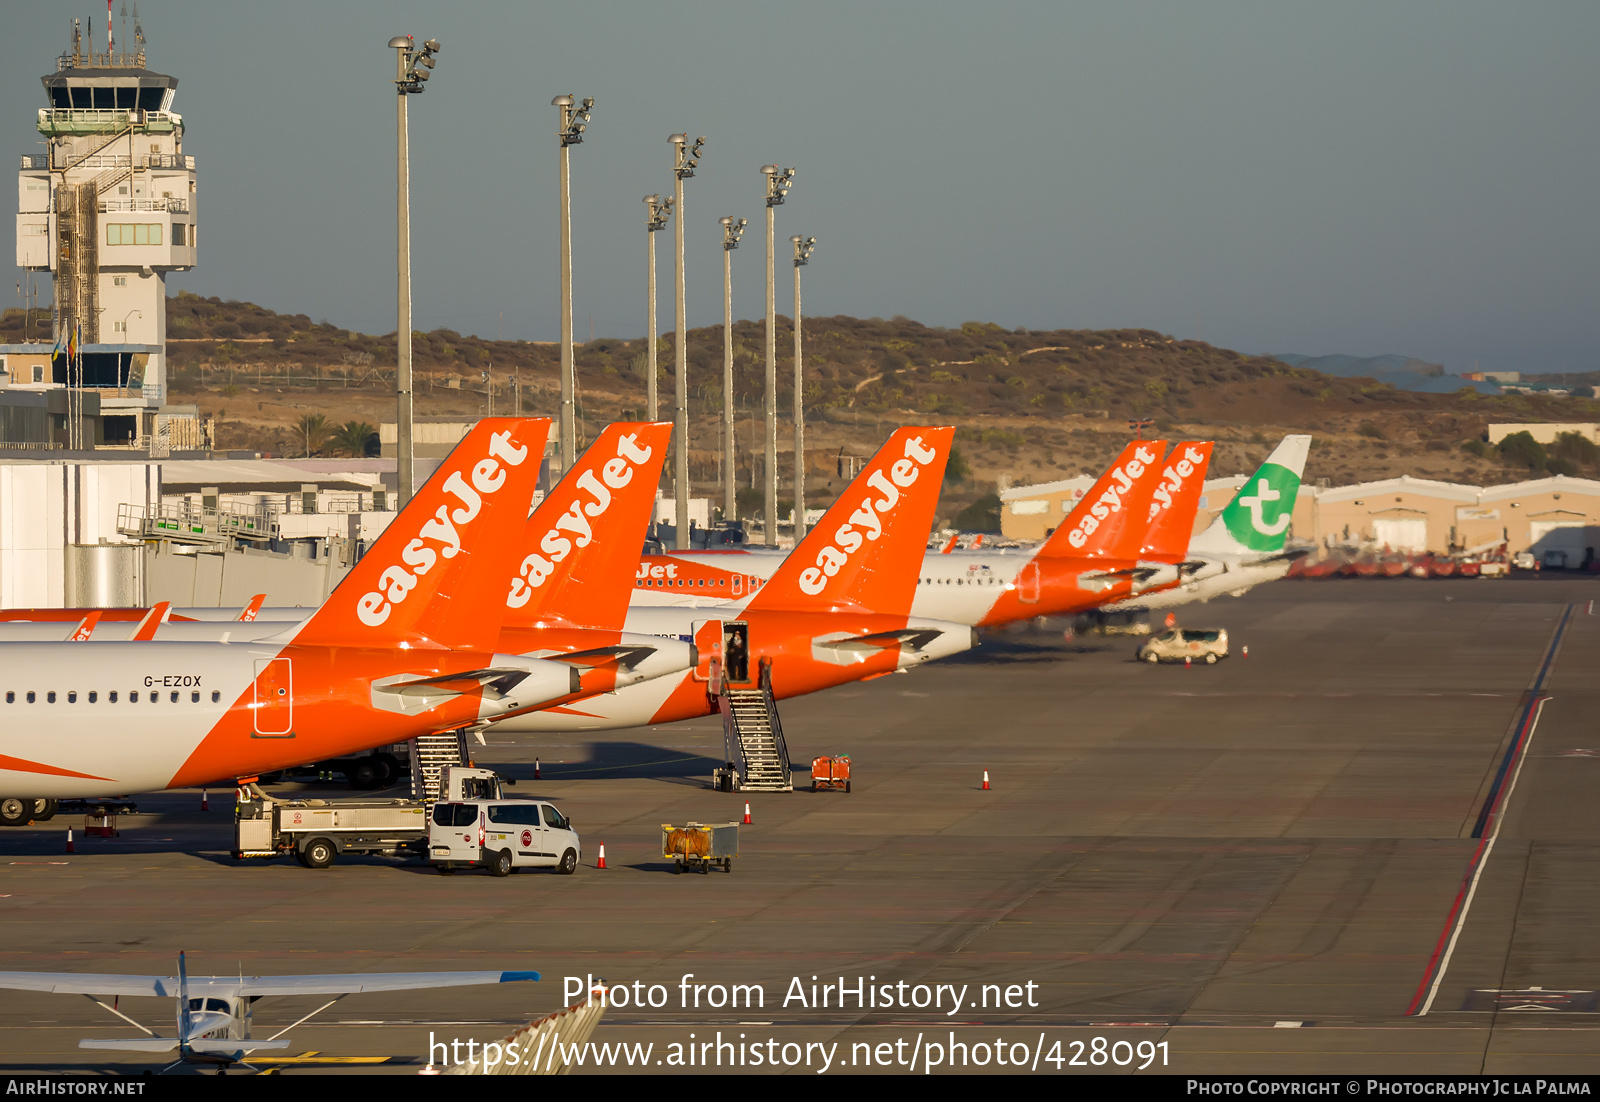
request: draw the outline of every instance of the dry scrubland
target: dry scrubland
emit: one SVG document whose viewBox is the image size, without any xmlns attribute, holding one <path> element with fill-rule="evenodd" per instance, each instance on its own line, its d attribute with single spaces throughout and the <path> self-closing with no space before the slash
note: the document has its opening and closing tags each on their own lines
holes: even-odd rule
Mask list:
<svg viewBox="0 0 1600 1102">
<path fill-rule="evenodd" d="M 1128 418 L 1151 418 L 1162 435 L 1217 439 L 1214 473 L 1248 471 L 1286 431 L 1312 432 L 1316 439 L 1306 477 L 1338 484 L 1400 474 L 1490 484 L 1529 477 L 1529 461 L 1471 447 L 1489 421 L 1600 420 L 1596 400 L 1407 393 L 1369 379 L 1341 379 L 1149 330 L 1009 330 L 976 321 L 954 328 L 929 327 L 907 319 L 806 318 L 808 445 L 819 505 L 839 489 L 830 458 L 842 445 L 871 450 L 890 425 L 920 421 L 953 422 L 971 476 L 947 494 L 947 513 L 991 492 L 1002 475 L 1021 483 L 1063 477 L 1101 466 L 1126 442 Z M 218 447 L 293 455 L 302 449 L 293 425 L 308 412 L 334 422 L 391 420 L 395 335 L 364 335 L 302 316 L 184 293 L 168 301 L 172 401 L 195 403 L 218 422 Z M 414 335 L 419 416 L 482 415 L 491 396 L 497 413 L 511 411 L 513 379 L 520 385 L 523 412 L 558 413 L 558 349 L 554 344 L 487 340 L 442 329 Z M 601 338 L 577 348 L 580 423 L 590 435 L 612 419 L 644 416 L 645 341 Z M 691 330 L 688 336 L 692 476 L 710 493 L 718 476 L 723 335 L 719 326 Z M 749 484 L 749 455 L 759 449 L 764 340 L 761 322 L 735 324 L 734 389 L 742 484 Z M 792 320 L 779 317 L 779 410 L 792 410 Z M 660 388 L 664 410 L 673 402 L 673 338 L 660 339 Z M 13 309 L 0 318 L 0 341 L 21 338 L 23 314 Z M 1563 465 L 1574 473 L 1597 473 L 1578 455 Z M 786 417 L 779 450 L 792 447 Z"/>
</svg>

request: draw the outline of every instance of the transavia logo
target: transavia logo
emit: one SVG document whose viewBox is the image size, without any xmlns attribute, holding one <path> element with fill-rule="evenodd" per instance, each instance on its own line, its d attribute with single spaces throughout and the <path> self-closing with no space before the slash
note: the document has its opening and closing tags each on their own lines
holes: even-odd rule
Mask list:
<svg viewBox="0 0 1600 1102">
<path fill-rule="evenodd" d="M 405 601 L 421 576 L 426 575 L 437 563 L 441 554 L 445 559 L 455 558 L 463 544 L 458 526 L 469 525 L 479 513 L 484 496 L 494 494 L 506 481 L 507 473 L 501 466 L 515 467 L 524 463 L 528 453 L 528 447 L 512 445 L 510 430 L 491 434 L 488 447 L 489 455 L 470 466 L 470 483 L 459 470 L 452 472 L 441 488 L 461 501 L 459 506 L 442 505 L 401 552 L 401 559 L 411 570 L 395 565 L 384 570 L 379 578 L 377 590 L 365 593 L 357 600 L 357 615 L 365 625 L 377 627 L 386 621 L 394 606 Z"/>
<path fill-rule="evenodd" d="M 1268 462 L 1244 484 L 1239 493 L 1224 511 L 1224 520 L 1230 533 L 1248 549 L 1260 551 L 1281 549 L 1290 524 L 1300 480 L 1291 470 Z"/>
<path fill-rule="evenodd" d="M 921 437 L 914 437 L 905 442 L 904 457 L 890 464 L 887 479 L 882 469 L 874 470 L 866 480 L 867 485 L 884 496 L 874 503 L 870 492 L 845 523 L 837 528 L 832 543 L 821 547 L 815 558 L 815 566 L 806 568 L 799 576 L 798 585 L 804 593 L 814 596 L 822 592 L 830 578 L 836 575 L 867 540 L 877 540 L 882 535 L 885 517 L 892 512 L 902 498 L 902 490 L 913 485 L 921 474 L 920 469 L 933 461 L 939 453 L 924 446 Z"/>
<path fill-rule="evenodd" d="M 1206 456 L 1203 450 L 1192 445 L 1187 445 L 1183 455 L 1164 469 L 1161 482 L 1154 493 L 1149 512 L 1150 519 L 1154 519 L 1158 514 L 1172 505 L 1174 495 L 1181 490 L 1185 482 L 1204 463 Z"/>
<path fill-rule="evenodd" d="M 562 562 L 577 548 L 587 547 L 594 539 L 591 518 L 599 518 L 608 510 L 613 500 L 613 491 L 621 490 L 632 481 L 637 467 L 651 458 L 654 449 L 638 446 L 635 433 L 618 437 L 616 457 L 601 464 L 599 478 L 593 469 L 586 470 L 576 479 L 576 486 L 587 494 L 573 499 L 554 525 L 539 541 L 539 550 L 526 556 L 520 566 L 518 576 L 512 578 L 507 607 L 522 608 L 554 572 L 555 565 Z"/>
<path fill-rule="evenodd" d="M 1149 465 L 1155 463 L 1159 458 L 1153 449 L 1141 446 L 1127 462 L 1109 471 L 1106 487 L 1075 527 L 1067 536 L 1068 543 L 1075 548 L 1083 548 L 1089 538 L 1110 515 L 1121 511 L 1124 496 L 1137 480 L 1144 475 Z"/>
</svg>

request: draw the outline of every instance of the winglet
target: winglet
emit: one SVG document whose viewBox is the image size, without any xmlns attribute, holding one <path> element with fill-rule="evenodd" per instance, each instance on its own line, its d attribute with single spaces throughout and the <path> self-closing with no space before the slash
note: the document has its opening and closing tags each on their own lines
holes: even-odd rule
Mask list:
<svg viewBox="0 0 1600 1102">
<path fill-rule="evenodd" d="M 239 622 L 254 622 L 262 607 L 266 598 L 265 592 L 254 595 L 249 603 L 241 612 L 237 618 Z"/>
<path fill-rule="evenodd" d="M 102 616 L 101 611 L 97 610 L 86 615 L 76 628 L 68 637 L 67 641 L 81 642 L 91 639 L 94 631 Z"/>
<path fill-rule="evenodd" d="M 1099 478 L 1038 552 L 1039 557 L 1103 558 L 1135 559 L 1148 524 L 1148 503 L 1160 474 L 1160 460 L 1166 450 L 1166 441 L 1134 441 L 1127 446 L 1108 470 Z"/>
<path fill-rule="evenodd" d="M 473 649 L 493 649 L 503 621 L 505 582 L 518 555 L 550 422 L 549 418 L 488 418 L 479 420 L 294 638 L 297 643 Z"/>
<path fill-rule="evenodd" d="M 1312 436 L 1308 435 L 1288 435 L 1245 483 L 1208 528 L 1191 541 L 1189 552 L 1273 555 L 1281 551 L 1286 541 Z"/>
<path fill-rule="evenodd" d="M 749 603 L 751 608 L 846 610 L 898 615 L 909 613 L 941 489 L 943 475 L 955 431 L 952 426 L 898 428 Z"/>
<path fill-rule="evenodd" d="M 1150 503 L 1150 521 L 1140 552 L 1139 558 L 1175 562 L 1181 561 L 1187 552 L 1213 447 L 1213 442 L 1179 442 L 1165 463 Z"/>
<path fill-rule="evenodd" d="M 538 981 L 542 978 L 540 973 L 536 971 L 501 971 L 499 983 L 530 981 Z M 653 491 L 657 483 L 651 483 Z M 654 500 L 652 493 L 652 501 Z"/>
<path fill-rule="evenodd" d="M 170 614 L 171 607 L 170 602 L 162 601 L 157 603 L 150 608 L 129 637 L 129 641 L 149 641 L 153 639 L 159 626 L 167 620 Z"/>
<path fill-rule="evenodd" d="M 620 631 L 626 618 L 639 556 L 651 517 L 673 427 L 670 422 L 616 423 L 606 427 L 528 519 L 519 548 L 526 553 L 512 570 L 509 593 L 502 595 L 508 629 L 558 624 Z"/>
</svg>

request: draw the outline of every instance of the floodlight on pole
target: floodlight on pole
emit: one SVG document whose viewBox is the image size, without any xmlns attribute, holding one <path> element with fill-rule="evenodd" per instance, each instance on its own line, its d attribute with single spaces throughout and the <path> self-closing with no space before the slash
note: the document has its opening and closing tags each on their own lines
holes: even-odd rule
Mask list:
<svg viewBox="0 0 1600 1102">
<path fill-rule="evenodd" d="M 647 421 L 658 420 L 658 358 L 659 330 L 657 321 L 656 256 L 655 234 L 666 227 L 674 204 L 673 197 L 662 198 L 654 194 L 644 197 L 647 209 L 648 267 Z"/>
<path fill-rule="evenodd" d="M 747 224 L 747 219 L 726 216 L 718 220 L 723 228 L 724 270 L 724 364 L 723 397 L 723 467 L 724 497 L 723 522 L 736 522 L 738 518 L 736 494 L 733 386 L 732 299 L 731 290 L 731 252 L 737 248 Z"/>
<path fill-rule="evenodd" d="M 571 232 L 569 148 L 582 143 L 594 104 L 592 97 L 577 101 L 569 94 L 554 97 L 551 102 L 559 110 L 560 165 L 561 361 L 561 408 L 560 427 L 561 465 L 563 472 L 570 469 L 575 459 L 575 398 Z"/>
<path fill-rule="evenodd" d="M 423 92 L 441 48 L 438 40 L 428 39 L 419 51 L 411 36 L 400 35 L 390 38 L 387 46 L 396 50 L 397 64 L 395 83 L 397 94 L 397 385 L 397 507 L 403 508 L 411 499 L 414 486 L 413 428 L 412 321 L 410 254 L 409 161 L 407 95 Z"/>
<path fill-rule="evenodd" d="M 677 217 L 675 228 L 675 316 L 675 392 L 676 404 L 674 428 L 675 548 L 682 551 L 690 548 L 689 521 L 689 497 L 686 328 L 686 306 L 684 276 L 685 250 L 683 181 L 693 176 L 706 140 L 702 135 L 690 145 L 686 132 L 668 136 L 674 148 L 674 207 Z"/>
<path fill-rule="evenodd" d="M 802 350 L 802 331 L 801 268 L 807 264 L 816 243 L 816 238 L 796 235 L 790 239 L 793 246 L 794 282 L 794 350 L 793 357 L 794 379 L 793 386 L 795 465 L 794 488 L 795 501 L 794 536 L 796 543 L 805 536 L 805 443 L 804 384 Z"/>
<path fill-rule="evenodd" d="M 766 342 L 765 401 L 766 437 L 764 491 L 764 536 L 767 547 L 777 548 L 777 543 L 776 364 L 775 233 L 775 207 L 783 203 L 795 172 L 794 168 L 781 169 L 774 163 L 762 167 L 761 171 L 767 178 L 766 203 L 767 259 L 766 274 Z"/>
</svg>

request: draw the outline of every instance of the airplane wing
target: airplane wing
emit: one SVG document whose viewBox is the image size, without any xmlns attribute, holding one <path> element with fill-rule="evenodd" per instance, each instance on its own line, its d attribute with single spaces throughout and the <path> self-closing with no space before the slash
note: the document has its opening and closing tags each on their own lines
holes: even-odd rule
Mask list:
<svg viewBox="0 0 1600 1102">
<path fill-rule="evenodd" d="M 289 995 L 324 995 L 437 988 L 456 986 L 481 985 L 540 980 L 540 973 L 533 971 L 466 971 L 425 973 L 416 972 L 252 977 L 231 981 L 237 994 L 245 996 Z"/>
<path fill-rule="evenodd" d="M 262 1050 L 281 1050 L 289 1047 L 292 1043 L 291 1039 L 272 1040 L 204 1038 L 190 1041 L 187 1046 L 192 1052 L 218 1054 L 245 1053 Z"/>
<path fill-rule="evenodd" d="M 416 700 L 434 700 L 462 694 L 480 688 L 487 699 L 498 700 L 508 694 L 530 675 L 530 670 L 514 667 L 492 667 L 428 678 L 386 683 L 374 683 L 374 690 Z M 581 687 L 578 671 L 573 669 L 573 693 Z"/>
<path fill-rule="evenodd" d="M 631 669 L 656 652 L 657 648 L 638 645 L 619 644 L 574 652 L 562 653 L 552 653 L 541 656 L 553 661 L 559 661 L 574 665 L 596 668 L 614 664 L 625 669 Z"/>
<path fill-rule="evenodd" d="M 110 1050 L 144 1052 L 169 1052 L 178 1048 L 180 1042 L 175 1038 L 167 1038 L 151 1037 L 147 1038 L 99 1040 L 93 1039 L 80 1040 L 78 1048 L 83 1049 Z M 251 1044 L 247 1041 L 238 1043 Z"/>
<path fill-rule="evenodd" d="M 841 651 L 866 652 L 878 651 L 897 645 L 912 651 L 917 651 L 944 633 L 931 629 L 906 628 L 895 631 L 889 631 L 813 644 Z"/>
<path fill-rule="evenodd" d="M 177 977 L 140 976 L 111 974 L 26 972 L 0 972 L 0 989 L 25 990 L 58 993 L 121 996 L 160 996 L 173 997 L 178 993 Z"/>
</svg>

